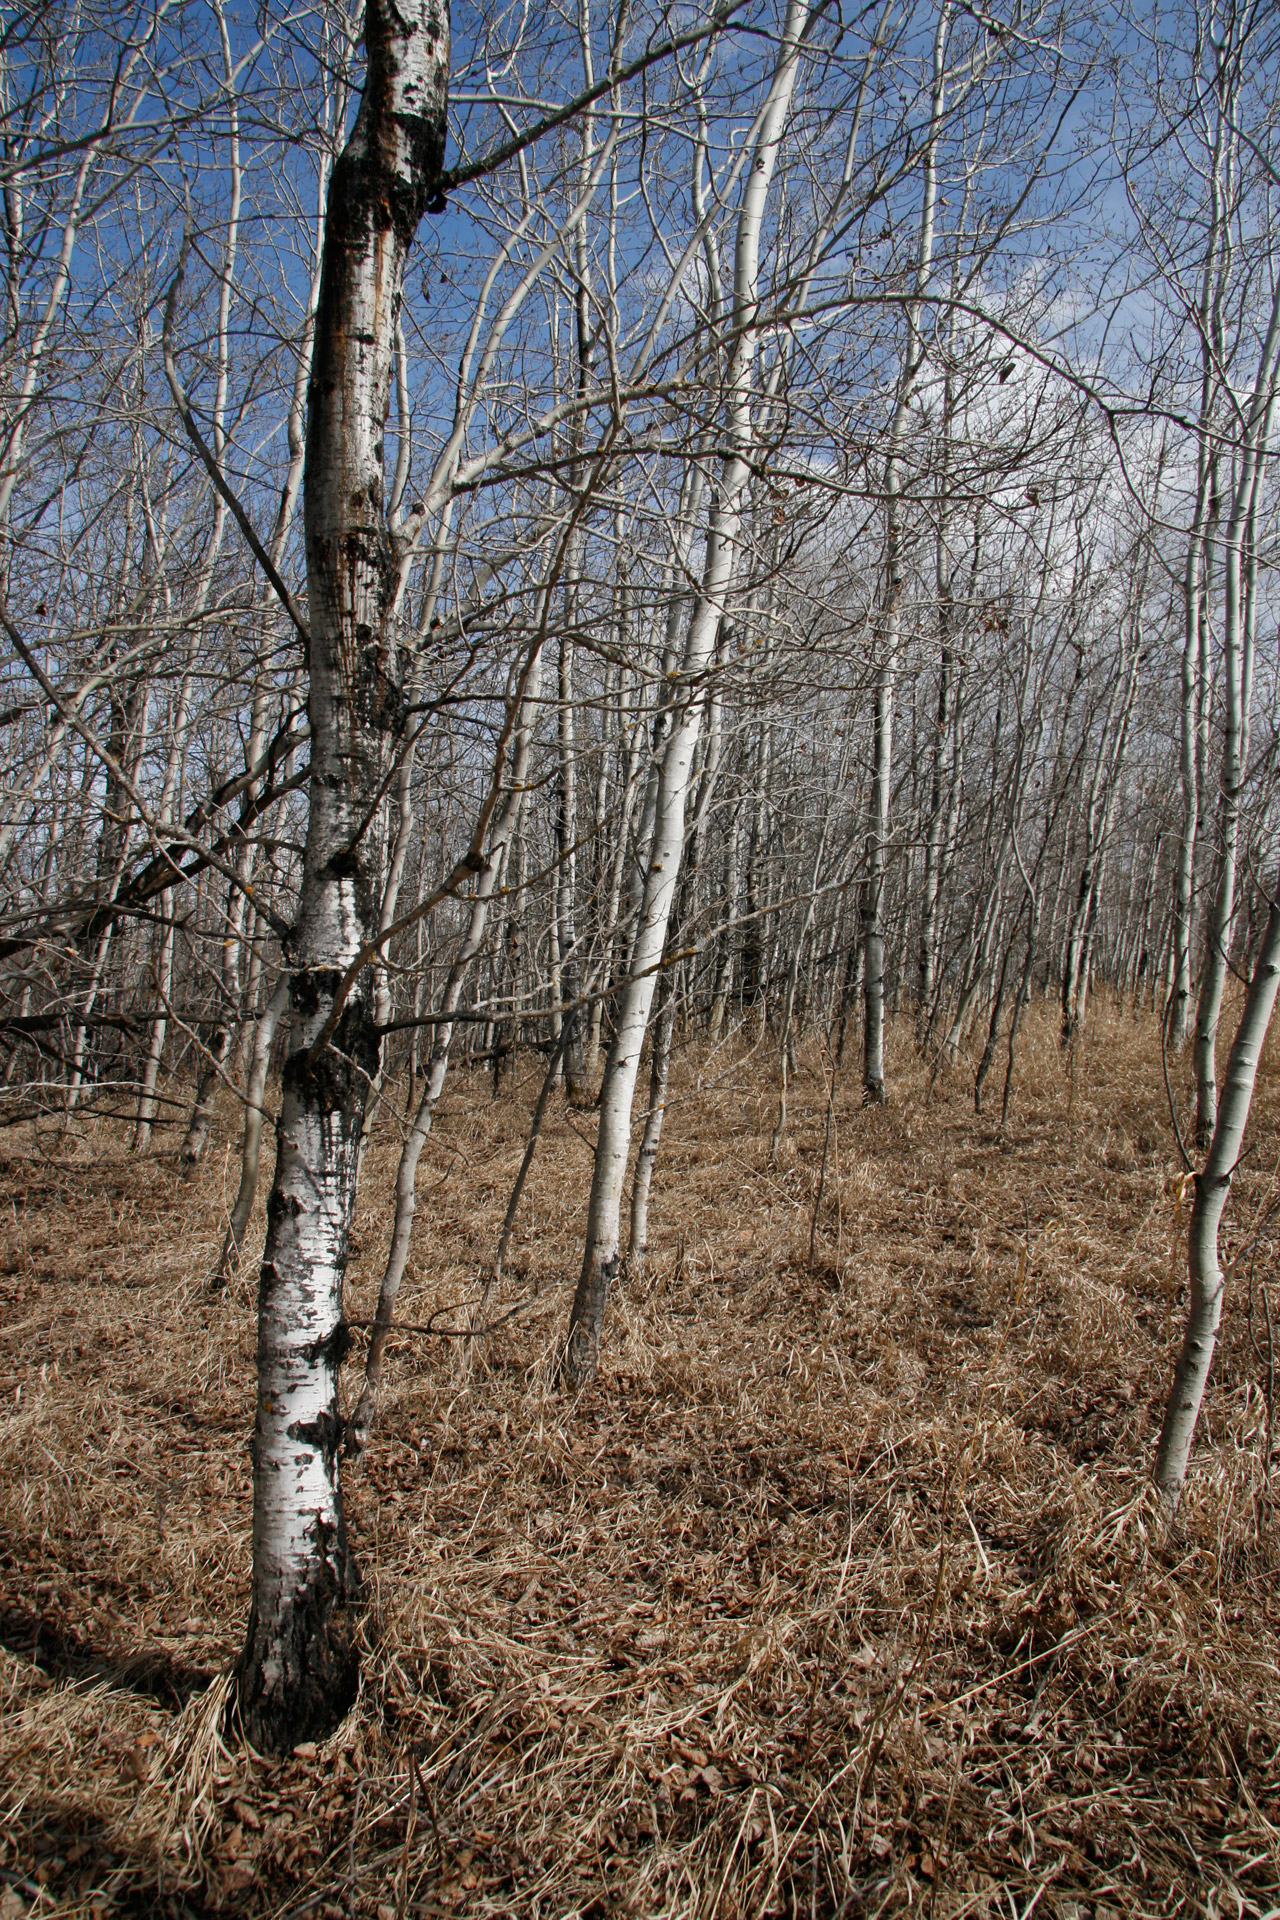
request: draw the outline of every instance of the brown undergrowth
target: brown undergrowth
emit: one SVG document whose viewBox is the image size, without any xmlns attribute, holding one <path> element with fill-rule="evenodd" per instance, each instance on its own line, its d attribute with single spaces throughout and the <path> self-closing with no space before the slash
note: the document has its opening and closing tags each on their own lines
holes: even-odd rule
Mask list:
<svg viewBox="0 0 1280 1920">
<path fill-rule="evenodd" d="M 109 1122 L 7 1136 L 0 1391 L 0 1914 L 493 1915 L 797 1916 L 1262 1916 L 1280 1910 L 1276 1736 L 1280 1718 L 1280 1557 L 1266 1464 L 1273 1383 L 1270 1205 L 1280 1146 L 1280 1076 L 1268 1066 L 1230 1217 L 1235 1261 L 1224 1338 L 1184 1512 L 1165 1535 L 1146 1478 L 1182 1297 L 1176 1169 L 1151 1025 L 1098 1006 L 1068 1070 L 1048 1021 L 1030 1023 L 1007 1137 L 973 1112 L 967 1071 L 930 1079 L 901 1026 L 890 1049 L 892 1105 L 863 1112 L 855 1070 L 840 1075 L 830 1119 L 821 1055 L 802 1053 L 785 1143 L 770 1166 L 776 1080 L 760 1048 L 688 1046 L 679 1062 L 654 1192 L 652 1260 L 612 1305 L 600 1382 L 574 1401 L 546 1385 L 577 1258 L 594 1120 L 559 1106 L 543 1138 L 494 1315 L 529 1304 L 476 1346 L 403 1334 L 389 1349 L 385 1422 L 348 1483 L 350 1524 L 369 1590 L 361 1698 L 332 1741 L 277 1765 L 219 1732 L 246 1607 L 254 1306 L 247 1278 L 216 1299 L 204 1288 L 234 1189 L 233 1112 L 198 1184 L 180 1181 L 172 1152 L 134 1160 Z M 418 1226 L 400 1311 L 408 1322 L 472 1297 L 495 1242 L 541 1069 L 529 1062 L 512 1097 L 492 1102 L 484 1075 L 455 1074 L 421 1169 Z M 350 1315 L 370 1315 L 387 1234 L 398 1130 L 385 1112 L 367 1160 L 353 1251 Z"/>
</svg>

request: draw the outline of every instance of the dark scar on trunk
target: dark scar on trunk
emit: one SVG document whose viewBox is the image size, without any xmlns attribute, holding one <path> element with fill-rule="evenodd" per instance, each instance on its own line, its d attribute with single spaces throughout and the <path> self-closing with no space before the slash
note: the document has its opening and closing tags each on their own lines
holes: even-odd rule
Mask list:
<svg viewBox="0 0 1280 1920">
<path fill-rule="evenodd" d="M 308 1345 L 304 1351 L 307 1359 L 312 1362 L 325 1362 L 335 1370 L 341 1366 L 353 1343 L 353 1337 L 349 1326 L 344 1319 L 339 1319 L 328 1335 Z"/>
<path fill-rule="evenodd" d="M 327 1408 L 313 1419 L 292 1423 L 285 1431 L 289 1439 L 308 1445 L 322 1452 L 327 1468 L 331 1466 L 339 1447 L 343 1430 L 342 1422 Z"/>
</svg>

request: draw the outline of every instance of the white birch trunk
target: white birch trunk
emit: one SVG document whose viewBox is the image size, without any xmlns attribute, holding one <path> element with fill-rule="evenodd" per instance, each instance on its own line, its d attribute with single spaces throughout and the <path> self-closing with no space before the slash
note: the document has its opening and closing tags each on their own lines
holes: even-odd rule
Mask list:
<svg viewBox="0 0 1280 1920">
<path fill-rule="evenodd" d="M 903 587 L 902 447 L 908 416 L 925 357 L 921 327 L 922 301 L 932 274 L 937 194 L 937 148 L 945 102 L 945 51 L 950 22 L 950 0 L 942 0 L 934 35 L 930 130 L 924 158 L 915 294 L 907 310 L 907 337 L 896 405 L 890 428 L 885 483 L 887 522 L 885 583 L 881 625 L 881 657 L 876 677 L 873 722 L 873 765 L 867 837 L 867 882 L 863 897 L 864 995 L 863 1099 L 867 1105 L 882 1104 L 885 1098 L 884 1038 L 885 884 L 890 835 L 894 678 L 901 641 L 901 603 Z"/>
<path fill-rule="evenodd" d="M 1216 1122 L 1216 1039 L 1228 969 L 1229 949 L 1236 910 L 1236 880 L 1241 799 L 1248 764 L 1255 608 L 1252 591 L 1258 494 L 1262 482 L 1276 398 L 1277 364 L 1280 359 L 1280 291 L 1277 287 L 1248 417 L 1225 544 L 1223 634 L 1224 725 L 1218 801 L 1219 871 L 1210 914 L 1203 977 L 1196 1018 L 1195 1059 L 1197 1090 L 1196 1144 L 1207 1146 Z"/>
<path fill-rule="evenodd" d="M 737 222 L 731 336 L 734 342 L 727 375 L 727 452 L 710 507 L 702 582 L 691 616 L 671 711 L 671 724 L 657 770 L 653 823 L 628 974 L 618 991 L 615 1032 L 605 1068 L 582 1267 L 571 1312 L 563 1369 L 569 1387 L 582 1388 L 595 1376 L 608 1291 L 619 1263 L 621 1203 L 630 1145 L 636 1081 L 676 888 L 685 835 L 685 812 L 704 707 L 703 680 L 712 662 L 736 563 L 742 510 L 754 441 L 751 399 L 757 336 L 759 250 L 763 217 L 798 72 L 802 34 L 809 11 L 801 0 L 791 0 Z"/>
<path fill-rule="evenodd" d="M 661 1004 L 655 1023 L 653 1036 L 648 1110 L 633 1173 L 627 1256 L 627 1274 L 630 1281 L 642 1278 L 647 1260 L 649 1205 L 652 1177 L 662 1135 L 676 1010 L 674 983 L 669 976 L 664 976 L 661 991 Z"/>
<path fill-rule="evenodd" d="M 1188 1244 L 1189 1304 L 1184 1337 L 1165 1411 L 1155 1466 L 1155 1483 L 1171 1511 L 1176 1508 L 1185 1479 L 1198 1416 L 1216 1346 L 1226 1285 L 1218 1254 L 1220 1228 L 1249 1115 L 1258 1066 L 1280 984 L 1280 905 L 1272 905 L 1241 1020 L 1230 1054 L 1212 1140 L 1204 1168 L 1196 1177 Z"/>
<path fill-rule="evenodd" d="M 299 915 L 286 954 L 294 1047 L 286 1063 L 258 1308 L 258 1404 L 254 1443 L 254 1554 L 252 1604 L 238 1687 L 241 1721 L 257 1748 L 278 1752 L 334 1727 L 354 1699 L 358 1667 L 348 1611 L 360 1588 L 345 1536 L 339 1477 L 338 1371 L 348 1343 L 342 1294 L 366 1092 L 381 1053 L 367 970 L 344 1003 L 329 1045 L 311 1052 L 329 1017 L 343 973 L 376 932 L 384 865 L 371 818 L 403 725 L 404 656 L 395 629 L 399 556 L 385 509 L 384 435 L 404 269 L 420 216 L 439 188 L 448 79 L 448 20 L 439 0 L 370 0 L 365 16 L 366 78 L 358 116 L 331 180 L 309 393 L 304 485 L 310 638 L 312 777 Z"/>
</svg>

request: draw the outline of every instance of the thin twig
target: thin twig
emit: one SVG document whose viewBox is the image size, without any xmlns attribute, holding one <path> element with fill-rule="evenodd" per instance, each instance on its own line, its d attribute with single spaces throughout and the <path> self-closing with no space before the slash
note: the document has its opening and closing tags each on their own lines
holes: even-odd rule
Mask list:
<svg viewBox="0 0 1280 1920">
<path fill-rule="evenodd" d="M 356 1886 L 357 1872 L 355 1856 L 355 1847 L 363 1795 L 364 1780 L 362 1774 L 357 1781 L 348 1846 L 348 1910 L 349 1920 L 356 1920 Z"/>
</svg>

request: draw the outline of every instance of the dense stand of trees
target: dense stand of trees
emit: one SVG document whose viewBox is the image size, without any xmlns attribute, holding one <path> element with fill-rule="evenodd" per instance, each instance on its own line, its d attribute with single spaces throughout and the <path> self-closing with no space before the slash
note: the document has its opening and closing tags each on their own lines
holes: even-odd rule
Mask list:
<svg viewBox="0 0 1280 1920">
<path fill-rule="evenodd" d="M 664 10 L 446 11 L 433 0 L 289 11 L 186 0 L 171 5 L 12 7 L 0 38 L 0 624 L 0 1030 L 5 1124 L 109 1114 L 198 1167 L 219 1096 L 244 1111 L 244 1165 L 217 1284 L 240 1257 L 269 1115 L 278 1137 L 261 1282 L 254 1603 L 240 1699 L 255 1738 L 279 1747 L 333 1721 L 354 1684 L 347 1616 L 359 1584 L 342 1521 L 340 1464 L 375 1421 L 382 1351 L 409 1249 L 417 1162 L 451 1065 L 483 1066 L 498 1093 L 517 1052 L 540 1051 L 551 1094 L 598 1108 L 594 1176 L 562 1366 L 569 1386 L 592 1379 L 618 1270 L 642 1264 L 672 1045 L 754 1050 L 779 1094 L 772 1149 L 782 1146 L 796 1045 L 815 1033 L 870 1103 L 891 1099 L 901 1049 L 971 1074 L 975 1108 L 1009 1121 L 1024 1009 L 1050 998 L 1069 1050 L 1100 986 L 1162 1023 L 1179 1143 L 1208 1158 L 1191 1231 L 1192 1313 L 1160 1454 L 1159 1484 L 1177 1501 L 1222 1302 L 1216 1237 L 1275 989 L 1277 818 L 1274 438 L 1280 378 L 1276 18 L 1265 5 L 1181 0 L 1159 12 L 891 0 L 850 15 L 815 0 Z M 403 1118 L 404 1146 L 364 1392 L 342 1421 L 342 1273 L 363 1143 L 380 1110 Z M 1226 1071 L 1230 976 L 1255 981 Z"/>
</svg>

